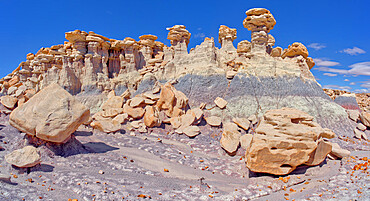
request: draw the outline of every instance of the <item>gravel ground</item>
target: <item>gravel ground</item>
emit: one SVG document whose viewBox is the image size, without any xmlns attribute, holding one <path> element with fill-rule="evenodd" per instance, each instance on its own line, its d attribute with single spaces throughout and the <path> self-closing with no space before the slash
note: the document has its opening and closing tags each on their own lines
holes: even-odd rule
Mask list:
<svg viewBox="0 0 370 201">
<path fill-rule="evenodd" d="M 0 173 L 5 177 L 11 177 L 11 182 L 5 178 L 0 179 L 0 200 L 66 200 L 70 199 L 87 200 L 134 200 L 141 199 L 164 200 L 370 200 L 370 186 L 368 166 L 370 157 L 370 149 L 369 142 L 346 138 L 339 138 L 340 144 L 352 150 L 351 157 L 340 160 L 325 160 L 321 165 L 313 167 L 301 166 L 289 175 L 284 177 L 252 173 L 246 168 L 243 156 L 245 151 L 240 148 L 235 156 L 230 156 L 220 147 L 219 143 L 221 128 L 212 128 L 206 125 L 201 126 L 202 133 L 194 138 L 189 138 L 184 135 L 173 134 L 168 127 L 154 129 L 150 129 L 149 133 L 129 132 L 122 131 L 112 134 L 107 134 L 94 131 L 82 125 L 65 145 L 55 145 L 36 141 L 19 132 L 8 124 L 8 117 L 0 116 L 0 145 L 4 148 L 0 153 Z M 26 169 L 16 168 L 4 162 L 4 156 L 14 150 L 20 148 L 29 143 L 37 144 L 42 157 L 42 163 L 32 168 Z"/>
</svg>

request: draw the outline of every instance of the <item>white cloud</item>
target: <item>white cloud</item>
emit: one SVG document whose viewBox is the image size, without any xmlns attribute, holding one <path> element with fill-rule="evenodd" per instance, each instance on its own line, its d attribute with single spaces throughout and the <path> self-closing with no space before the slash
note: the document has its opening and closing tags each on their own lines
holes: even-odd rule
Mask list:
<svg viewBox="0 0 370 201">
<path fill-rule="evenodd" d="M 364 83 L 359 86 L 369 89 L 367 90 L 370 90 L 370 80 L 368 80 L 361 83 Z"/>
<path fill-rule="evenodd" d="M 344 81 L 348 82 L 350 80 L 346 79 Z"/>
<path fill-rule="evenodd" d="M 341 64 L 338 62 L 330 61 L 326 59 L 316 58 L 315 57 L 314 61 L 317 67 L 318 66 L 323 66 L 327 67 L 332 66 L 337 66 Z"/>
<path fill-rule="evenodd" d="M 347 86 L 331 85 L 324 85 L 324 88 L 335 89 L 348 91 L 352 88 L 351 87 Z"/>
<path fill-rule="evenodd" d="M 356 63 L 349 66 L 350 69 L 348 70 L 342 69 L 338 69 L 326 67 L 321 67 L 315 68 L 316 70 L 328 72 L 334 73 L 345 74 L 349 74 L 353 76 L 364 75 L 370 76 L 370 62 L 359 62 L 361 63 Z"/>
<path fill-rule="evenodd" d="M 205 34 L 203 33 L 198 33 L 194 35 L 194 38 L 204 38 L 205 36 Z"/>
<path fill-rule="evenodd" d="M 312 43 L 307 46 L 316 50 L 319 50 L 325 48 L 326 46 L 322 44 L 318 43 Z"/>
<path fill-rule="evenodd" d="M 345 53 L 350 55 L 354 55 L 363 54 L 367 52 L 365 51 L 364 50 L 357 47 L 353 47 L 352 49 L 350 48 L 345 49 L 340 51 L 341 53 Z"/>
<path fill-rule="evenodd" d="M 348 70 L 341 69 L 337 69 L 328 67 L 317 67 L 319 68 L 314 68 L 320 71 L 330 72 L 332 73 L 347 74 L 348 72 Z"/>
<path fill-rule="evenodd" d="M 331 77 L 333 77 L 337 76 L 337 74 L 331 73 L 323 73 L 323 75 Z"/>
<path fill-rule="evenodd" d="M 353 91 L 356 93 L 370 93 L 370 89 L 357 89 Z"/>
<path fill-rule="evenodd" d="M 349 66 L 351 68 L 348 72 L 350 73 L 348 74 L 361 75 L 366 75 L 370 76 L 370 62 L 359 62 L 361 63 L 356 63 Z"/>
<path fill-rule="evenodd" d="M 354 82 L 352 82 L 348 85 L 356 85 L 356 83 Z"/>
</svg>

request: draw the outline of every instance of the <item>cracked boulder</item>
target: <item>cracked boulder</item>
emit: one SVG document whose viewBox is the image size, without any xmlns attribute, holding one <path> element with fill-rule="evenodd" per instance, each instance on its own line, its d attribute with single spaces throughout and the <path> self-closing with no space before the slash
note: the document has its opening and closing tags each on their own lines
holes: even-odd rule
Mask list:
<svg viewBox="0 0 370 201">
<path fill-rule="evenodd" d="M 285 175 L 293 171 L 297 166 L 305 164 L 308 165 L 318 165 L 325 159 L 327 154 L 331 152 L 332 148 L 331 144 L 323 140 L 323 138 L 332 138 L 336 136 L 330 129 L 322 128 L 320 125 L 313 121 L 313 117 L 299 110 L 290 108 L 284 108 L 282 109 L 278 109 L 270 110 L 265 113 L 263 118 L 256 130 L 249 148 L 246 153 L 246 165 L 251 171 L 256 172 L 267 173 L 277 175 Z"/>
<path fill-rule="evenodd" d="M 21 106 L 16 108 L 10 115 L 9 124 L 21 131 L 44 140 L 52 142 L 61 143 L 68 139 L 72 133 L 76 131 L 78 127 L 89 119 L 90 114 L 90 110 L 81 103 L 76 100 L 73 96 L 57 84 L 51 84 L 35 95 L 28 101 Z"/>
</svg>

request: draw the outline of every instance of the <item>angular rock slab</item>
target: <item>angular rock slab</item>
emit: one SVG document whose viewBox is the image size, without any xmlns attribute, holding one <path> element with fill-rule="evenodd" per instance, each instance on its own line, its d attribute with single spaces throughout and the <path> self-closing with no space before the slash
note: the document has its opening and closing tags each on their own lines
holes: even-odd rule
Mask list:
<svg viewBox="0 0 370 201">
<path fill-rule="evenodd" d="M 32 97 L 31 99 L 21 106 L 16 108 L 10 115 L 9 124 L 21 131 L 47 141 L 59 143 L 63 142 L 70 137 L 71 134 L 76 131 L 78 127 L 89 119 L 90 114 L 90 110 L 78 101 L 69 93 L 57 84 L 52 84 L 47 87 Z"/>
<path fill-rule="evenodd" d="M 327 154 L 331 151 L 331 145 L 325 142 L 320 138 L 332 138 L 336 136 L 331 130 L 322 128 L 320 125 L 312 121 L 313 117 L 304 112 L 290 108 L 270 110 L 266 112 L 261 122 L 257 128 L 252 140 L 250 149 L 246 154 L 246 164 L 249 169 L 253 171 L 278 175 L 284 175 L 290 173 L 298 166 L 303 164 L 314 165 L 321 163 L 325 158 Z"/>
<path fill-rule="evenodd" d="M 227 153 L 231 154 L 235 153 L 239 145 L 240 141 L 241 134 L 238 130 L 238 126 L 235 124 L 230 122 L 225 124 L 224 123 L 222 136 L 220 142 L 221 146 Z"/>
<path fill-rule="evenodd" d="M 23 148 L 16 150 L 9 154 L 5 156 L 5 160 L 9 163 L 13 165 L 21 168 L 32 167 L 40 163 L 41 161 L 41 157 L 36 148 L 32 146 L 27 146 Z"/>
</svg>

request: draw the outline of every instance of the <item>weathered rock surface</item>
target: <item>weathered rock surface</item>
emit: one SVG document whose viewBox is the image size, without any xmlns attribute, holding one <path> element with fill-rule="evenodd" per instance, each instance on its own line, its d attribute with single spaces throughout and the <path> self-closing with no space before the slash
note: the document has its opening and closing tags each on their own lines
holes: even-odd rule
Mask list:
<svg viewBox="0 0 370 201">
<path fill-rule="evenodd" d="M 331 145 L 320 138 L 332 138 L 336 136 L 331 130 L 322 128 L 320 125 L 313 121 L 313 117 L 301 111 L 290 108 L 282 108 L 266 112 L 263 119 L 257 128 L 252 140 L 250 149 L 246 154 L 246 164 L 249 169 L 256 172 L 261 172 L 279 175 L 284 175 L 289 173 L 294 170 L 297 166 L 304 164 L 311 165 L 316 165 L 322 162 L 331 150 Z"/>
<path fill-rule="evenodd" d="M 3 104 L 6 108 L 11 109 L 13 109 L 14 108 L 18 101 L 19 100 L 15 97 L 9 96 L 2 96 L 0 100 L 1 104 Z"/>
<path fill-rule="evenodd" d="M 83 123 L 88 120 L 90 114 L 89 109 L 79 102 L 70 94 L 58 85 L 56 84 L 52 84 L 35 95 L 27 102 L 13 111 L 10 116 L 9 123 L 14 127 L 21 131 L 47 141 L 55 142 L 59 143 L 64 141 Z"/>
<path fill-rule="evenodd" d="M 238 130 L 238 126 L 236 124 L 229 122 L 230 123 L 225 123 L 223 126 L 223 131 L 222 136 L 220 142 L 221 146 L 226 152 L 230 154 L 234 154 L 239 146 L 241 134 Z"/>
<path fill-rule="evenodd" d="M 16 150 L 9 154 L 5 156 L 5 160 L 9 163 L 13 165 L 21 168 L 32 167 L 40 163 L 41 161 L 41 157 L 36 148 L 32 146 L 26 146 L 26 147 Z"/>
<path fill-rule="evenodd" d="M 363 124 L 368 127 L 370 127 L 370 113 L 366 112 L 362 112 L 360 115 L 360 119 Z"/>
</svg>

